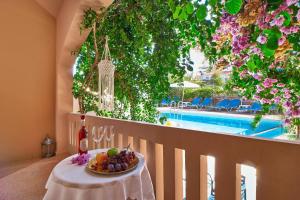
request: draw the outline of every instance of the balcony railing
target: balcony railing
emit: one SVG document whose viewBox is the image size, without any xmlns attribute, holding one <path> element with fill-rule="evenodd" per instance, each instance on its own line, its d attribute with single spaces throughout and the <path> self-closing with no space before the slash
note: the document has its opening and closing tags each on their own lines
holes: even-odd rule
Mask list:
<svg viewBox="0 0 300 200">
<path fill-rule="evenodd" d="M 130 143 L 136 151 L 143 153 L 147 161 L 147 165 L 150 172 L 156 195 L 157 200 L 183 200 L 182 184 L 183 174 L 182 169 L 185 164 L 186 171 L 186 196 L 187 200 L 207 200 L 207 156 L 214 156 L 216 160 L 215 169 L 215 194 L 217 200 L 241 200 L 241 164 L 246 164 L 255 167 L 257 171 L 257 179 L 256 200 L 283 200 L 296 199 L 300 198 L 300 145 L 293 142 L 268 140 L 241 136 L 217 133 L 212 133 L 168 127 L 144 123 L 113 119 L 91 116 L 87 116 L 86 124 L 89 131 L 92 126 L 109 125 L 113 125 L 116 129 L 116 133 L 114 141 L 112 141 L 111 146 L 123 147 Z M 77 150 L 77 135 L 80 124 L 80 118 L 78 114 L 69 114 L 69 152 L 74 154 Z M 96 146 L 89 133 L 89 148 L 93 150 Z M 183 150 L 185 153 L 185 163 L 183 163 Z M 107 147 L 104 141 L 100 147 Z"/>
</svg>

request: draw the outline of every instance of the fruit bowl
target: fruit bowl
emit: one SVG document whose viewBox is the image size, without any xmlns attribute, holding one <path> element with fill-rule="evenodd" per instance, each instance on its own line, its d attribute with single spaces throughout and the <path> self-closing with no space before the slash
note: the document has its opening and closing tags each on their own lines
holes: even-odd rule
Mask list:
<svg viewBox="0 0 300 200">
<path fill-rule="evenodd" d="M 117 148 L 113 148 L 111 149 L 110 149 L 106 152 L 99 153 L 92 159 L 88 162 L 87 166 L 87 170 L 97 174 L 106 175 L 112 175 L 123 174 L 133 170 L 136 168 L 139 162 L 139 158 L 137 157 L 133 151 L 129 151 L 128 149 L 123 150 L 119 152 Z"/>
</svg>

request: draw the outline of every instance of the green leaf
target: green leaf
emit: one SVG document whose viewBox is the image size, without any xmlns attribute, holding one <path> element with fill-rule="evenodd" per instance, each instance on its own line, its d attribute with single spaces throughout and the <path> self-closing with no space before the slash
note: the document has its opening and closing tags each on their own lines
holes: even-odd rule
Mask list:
<svg viewBox="0 0 300 200">
<path fill-rule="evenodd" d="M 225 9 L 228 13 L 233 15 L 237 14 L 240 10 L 242 6 L 243 2 L 242 0 L 227 0 L 225 3 Z"/>
<path fill-rule="evenodd" d="M 281 0 L 267 0 L 268 3 L 272 4 L 277 3 L 281 3 L 283 1 Z"/>
<path fill-rule="evenodd" d="M 159 121 L 161 124 L 162 125 L 167 121 L 167 117 L 165 116 L 162 117 L 161 118 L 160 116 Z"/>
<path fill-rule="evenodd" d="M 188 14 L 192 14 L 194 10 L 194 7 L 192 3 L 189 3 L 185 6 L 186 10 L 187 15 Z"/>
<path fill-rule="evenodd" d="M 291 20 L 291 15 L 286 11 L 284 11 L 280 13 L 279 16 L 283 15 L 282 16 L 286 19 L 285 20 L 283 24 L 285 26 L 286 26 L 290 25 L 292 18 Z"/>
<path fill-rule="evenodd" d="M 187 19 L 188 17 L 187 12 L 186 14 L 186 9 L 182 9 L 182 10 L 179 16 L 179 19 L 182 20 L 182 21 Z"/>
<path fill-rule="evenodd" d="M 171 10 L 174 11 L 176 8 L 173 0 L 168 0 L 168 4 Z"/>
<path fill-rule="evenodd" d="M 271 11 L 276 9 L 282 4 L 283 0 L 267 0 L 268 5 L 267 9 L 269 10 L 267 11 Z"/>
<path fill-rule="evenodd" d="M 278 38 L 274 35 L 273 35 L 269 37 L 268 38 L 266 45 L 267 48 L 272 50 L 276 50 L 278 47 Z"/>
<path fill-rule="evenodd" d="M 182 9 L 180 6 L 177 6 L 174 13 L 173 14 L 173 18 L 176 19 L 178 18 L 180 13 Z"/>
<path fill-rule="evenodd" d="M 262 45 L 261 49 L 263 53 L 266 57 L 271 57 L 275 54 L 275 50 L 270 49 L 265 46 L 267 45 Z"/>
<path fill-rule="evenodd" d="M 207 9 L 205 5 L 200 5 L 196 13 L 196 15 L 199 21 L 203 21 L 205 18 L 207 14 Z"/>
<path fill-rule="evenodd" d="M 266 44 L 265 44 L 268 49 L 275 50 L 278 48 L 278 41 L 282 34 L 281 33 L 277 28 L 272 28 L 274 29 L 266 29 L 262 32 L 267 36 L 268 39 Z"/>
<path fill-rule="evenodd" d="M 257 68 L 254 61 L 252 60 L 254 59 L 250 59 L 247 63 L 247 65 L 250 70 L 251 71 L 255 71 L 256 67 Z"/>
<path fill-rule="evenodd" d="M 209 0 L 209 5 L 214 6 L 217 4 L 217 0 Z"/>
</svg>

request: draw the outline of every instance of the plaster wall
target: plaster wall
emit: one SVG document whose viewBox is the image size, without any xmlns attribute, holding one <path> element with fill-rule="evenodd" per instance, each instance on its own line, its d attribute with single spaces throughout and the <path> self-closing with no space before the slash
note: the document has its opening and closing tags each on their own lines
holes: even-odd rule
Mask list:
<svg viewBox="0 0 300 200">
<path fill-rule="evenodd" d="M 0 1 L 0 22 L 1 26 L 0 37 L 0 124 L 0 166 L 15 161 L 40 157 L 41 151 L 41 142 L 46 135 L 55 136 L 55 57 L 56 24 L 55 18 L 40 6 L 33 0 L 11 0 L 7 1 Z"/>
</svg>

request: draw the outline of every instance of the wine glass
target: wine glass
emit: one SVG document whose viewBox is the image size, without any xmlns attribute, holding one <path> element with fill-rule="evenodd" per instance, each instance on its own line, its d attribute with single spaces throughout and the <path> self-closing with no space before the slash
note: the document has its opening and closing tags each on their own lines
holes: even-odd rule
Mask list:
<svg viewBox="0 0 300 200">
<path fill-rule="evenodd" d="M 105 134 L 104 128 L 105 129 L 103 126 L 98 127 L 98 129 L 95 125 L 92 129 L 92 138 L 95 143 L 96 143 L 97 147 L 98 147 L 98 145 L 102 140 Z"/>
<path fill-rule="evenodd" d="M 114 126 L 110 126 L 109 129 L 109 135 L 107 132 L 106 136 L 106 140 L 108 144 L 108 146 L 111 146 L 111 143 L 114 139 L 115 131 L 115 127 Z"/>
</svg>

